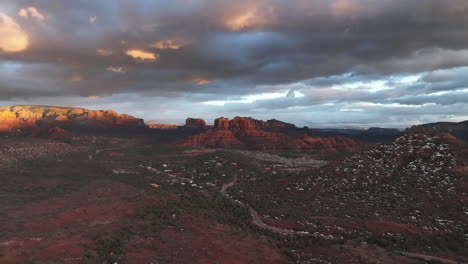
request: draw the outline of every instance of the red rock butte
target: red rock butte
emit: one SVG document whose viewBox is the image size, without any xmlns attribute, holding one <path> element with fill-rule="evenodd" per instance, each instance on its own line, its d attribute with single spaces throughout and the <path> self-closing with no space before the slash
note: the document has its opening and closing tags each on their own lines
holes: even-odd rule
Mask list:
<svg viewBox="0 0 468 264">
<path fill-rule="evenodd" d="M 360 143 L 352 139 L 338 136 L 322 137 L 309 137 L 305 131 L 298 129 L 295 125 L 276 120 L 261 121 L 248 117 L 237 117 L 231 120 L 223 117 L 219 118 L 214 121 L 214 128 L 205 132 L 199 133 L 186 138 L 179 144 L 183 146 L 225 148 L 244 149 L 271 151 L 319 152 L 344 151 L 351 151 L 361 147 Z"/>
<path fill-rule="evenodd" d="M 199 118 L 187 118 L 186 121 L 185 125 L 181 127 L 182 130 L 191 131 L 201 131 L 206 130 L 206 123 L 203 119 Z"/>
</svg>

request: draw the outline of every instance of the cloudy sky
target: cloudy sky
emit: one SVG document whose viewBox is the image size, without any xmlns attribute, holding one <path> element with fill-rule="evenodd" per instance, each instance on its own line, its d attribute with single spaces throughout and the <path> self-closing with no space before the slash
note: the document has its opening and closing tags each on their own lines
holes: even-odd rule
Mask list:
<svg viewBox="0 0 468 264">
<path fill-rule="evenodd" d="M 195 0 L 0 0 L 0 105 L 31 104 L 74 106 L 96 109 L 111 109 L 158 122 L 183 122 L 187 116 L 205 118 L 208 122 L 217 117 L 250 116 L 261 119 L 275 118 L 312 127 L 404 127 L 412 124 L 439 121 L 459 121 L 468 119 L 468 0 Z"/>
</svg>

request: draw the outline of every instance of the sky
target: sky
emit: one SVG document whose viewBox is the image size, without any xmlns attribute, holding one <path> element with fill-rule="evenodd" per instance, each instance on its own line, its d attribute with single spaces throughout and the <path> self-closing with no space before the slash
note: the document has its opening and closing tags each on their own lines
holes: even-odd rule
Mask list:
<svg viewBox="0 0 468 264">
<path fill-rule="evenodd" d="M 19 104 L 33 104 L 84 107 L 91 109 L 109 109 L 143 118 L 148 121 L 183 123 L 186 117 L 201 117 L 209 123 L 216 117 L 248 116 L 265 120 L 274 118 L 308 127 L 369 127 L 373 126 L 402 128 L 415 124 L 439 121 L 460 121 L 468 119 L 468 0 L 170 0 L 0 0 L 0 106 Z"/>
</svg>

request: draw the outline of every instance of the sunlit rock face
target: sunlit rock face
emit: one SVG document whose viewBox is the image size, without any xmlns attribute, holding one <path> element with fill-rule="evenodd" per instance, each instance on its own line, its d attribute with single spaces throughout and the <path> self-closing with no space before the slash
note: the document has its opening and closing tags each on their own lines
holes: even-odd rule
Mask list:
<svg viewBox="0 0 468 264">
<path fill-rule="evenodd" d="M 91 110 L 80 108 L 59 107 L 47 106 L 36 106 L 19 105 L 15 106 L 9 106 L 0 108 L 0 132 L 11 132 L 28 129 L 45 130 L 55 127 L 60 127 L 68 129 L 99 130 L 107 130 L 121 128 L 133 129 L 146 127 L 143 120 L 124 114 L 119 114 L 110 110 L 105 111 L 101 110 Z"/>
<path fill-rule="evenodd" d="M 338 136 L 330 137 L 310 137 L 306 134 L 301 133 L 294 125 L 276 120 L 262 121 L 251 118 L 237 117 L 231 120 L 222 117 L 215 120 L 213 129 L 206 132 L 191 136 L 183 140 L 180 145 L 184 146 L 205 147 L 233 148 L 238 149 L 247 149 L 267 151 L 284 151 L 307 152 L 323 152 L 346 151 L 352 151 L 360 148 L 361 144 L 353 139 Z"/>
<path fill-rule="evenodd" d="M 215 119 L 214 123 L 214 127 L 217 129 L 228 129 L 229 127 L 229 119 L 222 117 L 221 118 Z"/>
</svg>

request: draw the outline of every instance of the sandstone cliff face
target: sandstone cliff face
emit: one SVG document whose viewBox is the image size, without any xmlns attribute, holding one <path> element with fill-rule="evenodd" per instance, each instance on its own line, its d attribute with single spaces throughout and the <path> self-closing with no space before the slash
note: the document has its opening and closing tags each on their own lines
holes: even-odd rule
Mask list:
<svg viewBox="0 0 468 264">
<path fill-rule="evenodd" d="M 197 118 L 188 118 L 187 117 L 185 125 L 180 129 L 187 131 L 201 131 L 206 130 L 206 123 L 203 119 Z"/>
<path fill-rule="evenodd" d="M 228 129 L 229 127 L 229 119 L 222 117 L 221 118 L 215 119 L 214 124 L 214 128 L 217 129 Z"/>
<path fill-rule="evenodd" d="M 270 120 L 266 122 L 250 118 L 236 117 L 231 120 L 222 117 L 215 120 L 214 125 L 214 129 L 186 138 L 180 145 L 184 146 L 229 148 L 271 151 L 319 152 L 342 151 L 351 151 L 360 147 L 359 143 L 351 139 L 337 136 L 333 137 L 310 137 L 306 135 L 298 135 L 294 125 L 275 120 Z M 287 132 L 290 128 L 290 133 Z"/>
<path fill-rule="evenodd" d="M 238 139 L 235 136 L 230 130 L 224 129 L 213 129 L 206 132 L 191 136 L 184 140 L 184 142 L 179 145 L 183 146 L 208 147 L 223 148 L 245 148 L 244 144 Z"/>
<path fill-rule="evenodd" d="M 9 106 L 0 108 L 0 132 L 12 132 L 20 130 L 47 130 L 54 127 L 59 127 L 67 129 L 102 130 L 108 130 L 118 128 L 125 128 L 130 129 L 146 127 L 143 120 L 124 114 L 119 114 L 110 110 L 104 111 L 100 110 L 96 111 L 79 108 L 57 107 L 49 106 L 33 106 L 19 105 L 17 106 Z"/>
<path fill-rule="evenodd" d="M 241 117 L 237 116 L 231 120 L 223 117 L 216 119 L 214 123 L 214 127 L 217 128 L 229 129 L 233 131 L 238 131 L 255 129 L 266 130 L 294 129 L 297 127 L 293 124 L 288 123 L 273 119 L 267 121 L 257 120 L 250 117 Z"/>
</svg>

